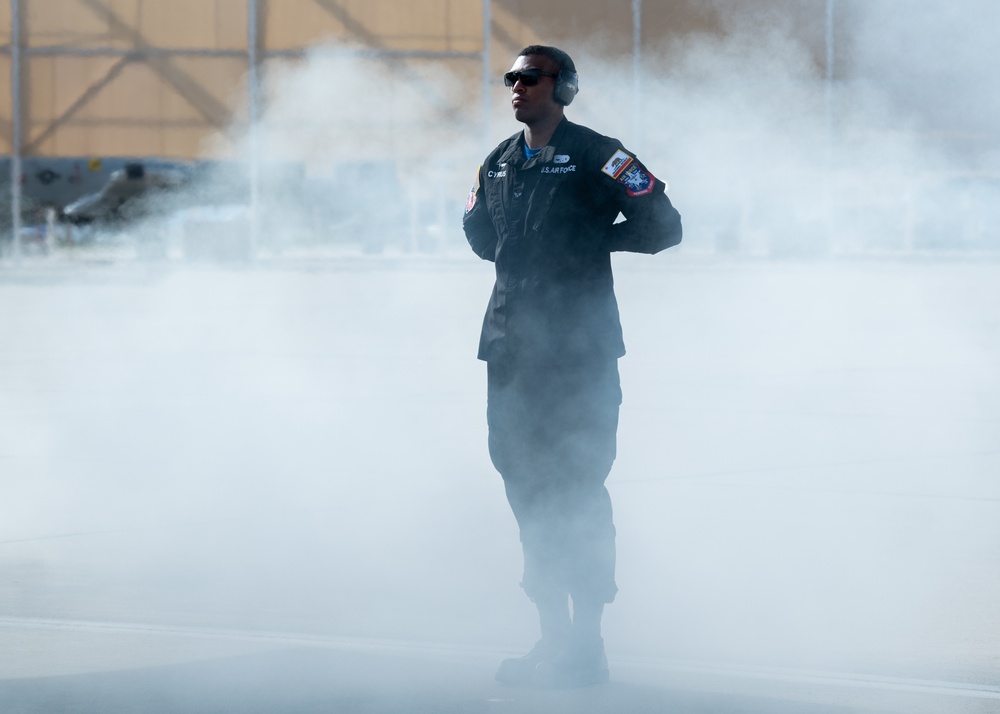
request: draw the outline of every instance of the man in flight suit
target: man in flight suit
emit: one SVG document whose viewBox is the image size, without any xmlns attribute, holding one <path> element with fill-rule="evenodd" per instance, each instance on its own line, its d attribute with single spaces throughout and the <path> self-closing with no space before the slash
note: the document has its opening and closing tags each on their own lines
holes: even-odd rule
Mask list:
<svg viewBox="0 0 1000 714">
<path fill-rule="evenodd" d="M 681 218 L 664 192 L 664 185 L 618 141 L 568 121 L 563 112 L 578 91 L 577 75 L 571 58 L 558 48 L 535 45 L 522 50 L 504 80 L 510 89 L 514 116 L 525 128 L 496 147 L 480 168 L 467 203 L 463 226 L 474 253 L 496 264 L 496 281 L 484 320 L 478 357 L 487 362 L 489 451 L 518 524 L 524 557 L 523 589 L 538 607 L 542 638 L 528 655 L 502 662 L 496 679 L 507 684 L 535 686 L 583 686 L 607 681 L 608 672 L 600 626 L 604 605 L 615 599 L 615 534 L 610 497 L 604 484 L 616 455 L 616 434 L 621 397 L 617 359 L 625 354 L 611 268 L 612 251 L 654 253 L 681 242 Z"/>
</svg>

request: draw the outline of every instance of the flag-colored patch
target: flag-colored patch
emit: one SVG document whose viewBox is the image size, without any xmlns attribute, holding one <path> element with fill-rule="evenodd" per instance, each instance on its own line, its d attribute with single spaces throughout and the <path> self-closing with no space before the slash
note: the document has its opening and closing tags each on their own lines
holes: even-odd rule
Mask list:
<svg viewBox="0 0 1000 714">
<path fill-rule="evenodd" d="M 477 195 L 480 187 L 480 177 L 482 166 L 480 166 L 476 173 L 475 181 L 467 200 L 466 213 L 470 212 L 474 207 L 477 199 Z"/>
<path fill-rule="evenodd" d="M 633 161 L 633 158 L 623 150 L 617 150 L 607 162 L 602 169 L 603 172 L 613 178 L 618 179 L 627 166 Z"/>
</svg>

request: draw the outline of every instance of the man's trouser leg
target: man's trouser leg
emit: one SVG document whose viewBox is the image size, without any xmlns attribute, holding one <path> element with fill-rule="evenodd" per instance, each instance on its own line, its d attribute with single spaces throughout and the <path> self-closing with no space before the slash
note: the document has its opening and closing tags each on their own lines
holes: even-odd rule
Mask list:
<svg viewBox="0 0 1000 714">
<path fill-rule="evenodd" d="M 572 593 L 575 601 L 606 603 L 614 600 L 615 536 L 610 497 L 604 485 L 614 459 L 618 411 L 621 398 L 616 361 L 570 367 L 563 365 L 550 369 L 513 371 L 490 364 L 489 399 L 490 454 L 504 481 L 508 499 L 519 525 L 525 558 L 524 589 L 533 600 L 551 601 L 565 593 Z"/>
</svg>

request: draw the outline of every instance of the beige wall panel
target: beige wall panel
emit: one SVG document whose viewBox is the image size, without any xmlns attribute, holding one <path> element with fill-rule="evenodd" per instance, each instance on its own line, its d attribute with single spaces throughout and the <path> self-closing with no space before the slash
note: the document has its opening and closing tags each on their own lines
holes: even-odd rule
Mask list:
<svg viewBox="0 0 1000 714">
<path fill-rule="evenodd" d="M 138 125 L 117 126 L 114 132 L 95 132 L 85 126 L 70 126 L 60 131 L 56 150 L 47 151 L 42 155 L 65 156 L 159 156 L 159 141 L 151 141 L 151 137 L 158 139 L 158 135 L 150 131 L 150 127 Z"/>
<path fill-rule="evenodd" d="M 478 50 L 481 46 L 481 24 L 462 27 L 455 22 L 453 8 L 457 3 L 446 0 L 423 0 L 422 2 L 404 3 L 387 2 L 353 3 L 364 16 L 369 17 L 370 27 L 393 48 L 411 50 L 445 50 L 452 46 L 465 50 Z"/>
<path fill-rule="evenodd" d="M 127 65 L 115 81 L 108 84 L 97 97 L 78 113 L 78 118 L 84 122 L 109 122 L 116 125 L 116 130 L 126 124 L 158 121 L 162 114 L 160 98 L 162 91 L 160 78 L 144 63 L 135 62 Z"/>
<path fill-rule="evenodd" d="M 575 2 L 571 0 L 549 0 L 543 4 L 526 0 L 494 0 L 494 13 L 501 17 L 511 17 L 519 19 L 525 28 L 531 28 L 544 43 L 561 43 L 568 51 L 575 50 L 580 54 L 593 53 L 616 55 L 629 54 L 632 50 L 633 17 L 631 0 L 607 0 L 603 2 Z M 718 3 L 711 4 L 698 0 L 643 0 L 642 5 L 642 20 L 641 37 L 644 48 L 656 47 L 669 41 L 671 37 L 697 32 L 721 32 L 717 11 Z M 772 4 L 775 0 L 754 0 L 762 5 Z"/>
<path fill-rule="evenodd" d="M 571 0 L 548 0 L 544 3 L 530 2 L 526 0 L 495 0 L 496 12 L 515 18 L 526 28 L 531 27 L 543 44 L 560 44 L 571 54 L 582 54 L 586 51 L 617 54 L 631 51 L 632 23 L 632 0 L 606 0 L 602 2 L 575 2 Z M 644 4 L 648 7 L 651 3 L 647 0 Z"/>
<path fill-rule="evenodd" d="M 96 46 L 104 47 L 109 46 L 122 47 L 126 46 L 122 37 L 112 32 L 112 28 L 106 17 L 89 6 L 82 0 L 22 0 L 22 10 L 25 16 L 25 42 L 33 46 L 53 45 Z"/>
<path fill-rule="evenodd" d="M 453 43 L 445 48 L 450 51 L 466 51 L 479 52 L 483 46 L 483 27 L 482 2 L 476 2 L 472 0 L 460 0 L 451 4 L 451 11 L 449 15 L 449 27 L 448 36 Z"/>
<path fill-rule="evenodd" d="M 643 14 L 642 37 L 644 47 L 648 47 L 668 50 L 672 39 L 696 33 L 721 34 L 723 30 L 720 22 L 719 11 L 722 6 L 718 0 L 714 3 L 706 3 L 701 0 L 675 0 L 664 7 L 659 3 L 644 3 L 649 7 Z M 754 0 L 758 5 L 766 5 L 772 0 Z M 818 7 L 824 3 L 799 3 Z M 733 3 L 739 0 L 728 0 Z"/>
<path fill-rule="evenodd" d="M 109 58 L 59 58 L 34 58 L 30 66 L 31 86 L 27 104 L 28 108 L 24 150 L 26 154 L 65 155 L 88 153 L 88 148 L 103 134 L 116 134 L 129 124 L 132 118 L 125 112 L 118 94 L 130 89 L 135 93 L 141 92 L 135 79 L 129 77 L 136 71 L 135 66 L 124 66 L 115 79 L 97 90 L 97 83 L 117 61 Z M 150 94 L 147 88 L 145 100 L 149 101 Z"/>
<path fill-rule="evenodd" d="M 94 87 L 117 61 L 111 58 L 34 57 L 27 64 L 27 78 L 22 99 L 24 108 L 23 149 L 27 154 L 43 153 L 50 154 L 59 152 L 57 127 L 65 120 L 76 120 L 92 118 L 89 102 L 82 101 L 89 88 Z M 79 103 L 79 109 L 73 113 L 72 108 Z"/>
<path fill-rule="evenodd" d="M 245 59 L 174 56 L 133 63 L 108 77 L 118 58 L 36 57 L 26 58 L 24 109 L 27 154 L 152 154 L 194 158 L 208 147 L 229 146 L 225 135 L 230 123 L 245 116 Z M 260 0 L 261 38 L 266 49 L 299 49 L 330 39 L 342 45 L 403 50 L 478 52 L 482 46 L 482 0 Z M 167 48 L 244 50 L 246 45 L 246 0 L 21 0 L 31 44 L 129 48 L 144 44 Z M 510 65 L 516 52 L 526 45 L 538 42 L 559 44 L 579 58 L 598 52 L 626 55 L 631 51 L 631 0 L 492 0 L 492 68 L 496 77 Z M 643 0 L 643 47 L 654 48 L 674 35 L 695 31 L 720 31 L 717 12 L 702 0 Z M 10 122 L 9 58 L 0 56 L 8 68 L 0 71 L 0 140 L 9 146 Z M 458 61 L 459 73 L 468 72 L 472 107 L 478 99 L 479 65 L 474 59 Z M 9 38 L 10 0 L 0 0 L 0 32 Z M 757 0 L 764 6 L 787 5 L 795 0 Z M 718 8 L 740 0 L 717 0 L 711 7 Z"/>
<path fill-rule="evenodd" d="M 220 18 L 216 26 L 216 46 L 221 49 L 234 49 L 245 50 L 247 46 L 247 24 L 248 20 L 246 0 L 214 0 L 218 17 Z M 258 25 L 261 20 L 258 15 Z"/>
<path fill-rule="evenodd" d="M 567 51 L 575 46 L 594 53 L 627 54 L 632 52 L 632 0 L 596 0 L 589 2 L 569 0 L 547 0 L 543 3 L 526 0 L 493 0 L 495 15 L 519 17 L 524 26 L 533 28 L 546 42 L 565 44 Z M 671 39 L 697 33 L 724 34 L 726 17 L 744 9 L 751 4 L 744 0 L 643 0 L 641 36 L 644 51 L 670 50 Z M 820 0 L 805 3 L 800 0 L 753 0 L 754 12 L 772 11 L 786 17 L 794 17 L 799 28 L 822 23 L 826 5 Z M 822 33 L 805 32 L 800 37 L 815 47 L 822 44 Z"/>
<path fill-rule="evenodd" d="M 245 49 L 247 34 L 246 0 L 142 0 L 140 21 L 137 28 L 147 42 L 156 46 L 183 48 Z"/>
<path fill-rule="evenodd" d="M 180 57 L 173 60 L 174 67 L 186 76 L 198 79 L 199 90 L 183 92 L 184 86 L 161 81 L 161 104 L 164 116 L 171 119 L 160 128 L 160 145 L 157 156 L 192 159 L 212 154 L 212 147 L 218 144 L 218 137 L 229 131 L 233 117 L 246 103 L 245 86 L 246 62 L 233 58 Z M 214 105 L 207 106 L 203 96 L 212 98 Z M 217 120 L 218 112 L 222 112 L 222 121 Z"/>
<path fill-rule="evenodd" d="M 104 86 L 92 92 L 87 101 L 80 102 L 118 60 L 106 58 L 59 58 L 34 58 L 31 63 L 31 93 L 27 98 L 29 122 L 24 149 L 27 154 L 52 155 L 104 154 L 115 155 L 139 153 L 187 157 L 195 157 L 200 149 L 202 137 L 227 127 L 233 107 L 245 100 L 237 91 L 245 72 L 245 63 L 234 59 L 185 57 L 152 64 L 130 61 Z M 144 133 L 143 148 L 137 149 L 137 133 Z"/>
<path fill-rule="evenodd" d="M 216 41 L 216 3 L 212 0 L 173 0 L 169 3 L 145 0 L 138 3 L 139 12 L 133 24 L 135 36 L 141 43 L 159 47 L 194 48 L 214 48 Z"/>
<path fill-rule="evenodd" d="M 193 118 L 204 122 L 209 131 L 228 129 L 234 114 L 246 106 L 246 80 L 247 66 L 245 60 L 233 58 L 177 57 L 171 61 L 172 72 L 164 75 L 163 87 L 170 89 L 164 95 L 164 110 L 169 116 L 189 120 Z"/>
<path fill-rule="evenodd" d="M 12 120 L 11 105 L 10 64 L 9 55 L 0 55 L 0 153 L 7 154 L 11 152 L 12 131 L 11 118 Z"/>
<path fill-rule="evenodd" d="M 312 45 L 346 34 L 345 26 L 337 17 L 316 0 L 268 0 L 262 5 L 261 20 L 263 24 L 263 44 L 267 49 L 276 50 L 295 49 Z"/>
<path fill-rule="evenodd" d="M 204 126 L 187 126 L 179 125 L 161 134 L 162 140 L 161 147 L 156 155 L 165 158 L 190 159 L 198 158 L 204 154 L 206 137 L 209 133 Z"/>
<path fill-rule="evenodd" d="M 530 23 L 526 23 L 524 18 L 510 8 L 505 5 L 495 4 L 492 11 L 493 50 L 491 63 L 495 71 L 499 73 L 509 68 L 518 51 L 528 45 L 543 42 L 542 37 Z"/>
<path fill-rule="evenodd" d="M 425 0 L 406 2 L 399 0 L 268 0 L 265 11 L 265 46 L 271 49 L 289 49 L 330 41 L 368 47 L 400 50 L 477 51 L 481 48 L 481 3 L 474 0 Z"/>
<path fill-rule="evenodd" d="M 22 81 L 22 115 L 27 118 L 27 125 L 21 129 L 26 143 L 30 142 L 30 138 L 35 132 L 31 124 L 37 117 L 39 121 L 49 122 L 70 104 L 84 89 L 90 81 L 89 76 L 82 71 L 87 63 L 82 60 L 75 64 L 72 68 L 80 86 L 75 88 L 72 94 L 67 93 L 61 108 L 57 95 L 55 64 L 55 58 L 38 57 L 24 63 L 25 75 Z M 113 60 L 104 60 L 105 69 L 112 64 Z"/>
<path fill-rule="evenodd" d="M 228 49 L 243 49 L 246 45 L 246 0 L 22 0 L 26 21 L 26 41 L 33 45 L 67 45 L 130 48 L 143 44 L 161 47 Z M 9 0 L 2 0 L 8 9 L 3 15 L 4 29 L 9 34 Z"/>
<path fill-rule="evenodd" d="M 75 1 L 89 8 L 95 15 L 107 18 L 109 30 L 115 38 L 130 44 L 134 41 L 134 37 L 143 25 L 143 17 L 148 11 L 147 3 L 142 0 L 77 0 Z M 159 4 L 164 0 L 157 0 Z M 45 0 L 32 0 L 36 2 Z"/>
<path fill-rule="evenodd" d="M 10 0 L 0 0 L 0 43 L 6 44 L 9 43 L 11 34 L 11 9 Z"/>
</svg>

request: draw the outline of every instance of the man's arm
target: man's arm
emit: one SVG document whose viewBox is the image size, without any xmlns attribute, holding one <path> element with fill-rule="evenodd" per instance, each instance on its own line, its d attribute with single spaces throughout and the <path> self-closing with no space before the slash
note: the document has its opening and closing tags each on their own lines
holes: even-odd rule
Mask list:
<svg viewBox="0 0 1000 714">
<path fill-rule="evenodd" d="M 623 150 L 618 150 L 602 167 L 602 180 L 612 181 L 618 207 L 625 220 L 612 226 L 609 233 L 610 251 L 623 251 L 653 254 L 680 243 L 682 238 L 682 228 L 680 214 L 673 206 L 666 194 L 663 182 L 653 176 L 634 156 Z"/>
<path fill-rule="evenodd" d="M 610 234 L 611 250 L 653 254 L 680 243 L 682 238 L 682 228 L 680 215 L 662 189 L 642 200 L 630 198 L 620 203 L 619 208 L 626 220 L 613 225 Z"/>
<path fill-rule="evenodd" d="M 498 238 L 495 227 L 489 214 L 483 197 L 482 166 L 476 175 L 476 181 L 470 192 L 463 220 L 463 228 L 468 241 L 473 251 L 484 260 L 495 261 L 495 257 Z"/>
</svg>

